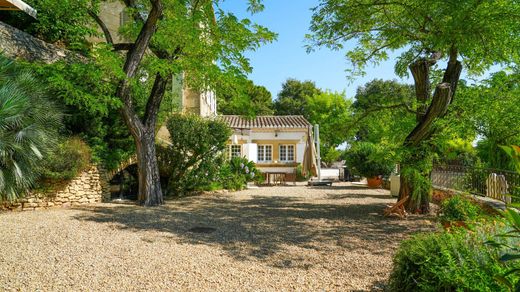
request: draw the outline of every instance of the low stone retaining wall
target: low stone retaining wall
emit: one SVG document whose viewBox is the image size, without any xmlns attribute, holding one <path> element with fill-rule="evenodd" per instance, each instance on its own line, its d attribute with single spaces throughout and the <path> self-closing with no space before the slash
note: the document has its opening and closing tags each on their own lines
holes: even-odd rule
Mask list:
<svg viewBox="0 0 520 292">
<path fill-rule="evenodd" d="M 110 198 L 110 191 L 106 173 L 103 169 L 97 166 L 91 166 L 88 170 L 84 171 L 74 179 L 54 190 L 46 190 L 42 192 L 29 194 L 23 198 L 13 202 L 6 202 L 0 203 L 0 209 L 18 211 L 25 211 L 36 210 L 55 207 L 66 207 L 108 201 Z"/>
</svg>

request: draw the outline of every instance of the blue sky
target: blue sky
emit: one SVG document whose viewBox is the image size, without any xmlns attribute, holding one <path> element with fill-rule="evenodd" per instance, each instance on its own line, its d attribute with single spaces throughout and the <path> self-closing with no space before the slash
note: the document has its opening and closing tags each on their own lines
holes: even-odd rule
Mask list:
<svg viewBox="0 0 520 292">
<path fill-rule="evenodd" d="M 353 97 L 358 87 L 375 78 L 390 79 L 396 79 L 410 84 L 410 79 L 402 80 L 395 75 L 392 59 L 376 67 L 367 68 L 367 75 L 352 82 L 347 79 L 347 75 L 345 71 L 350 65 L 344 56 L 345 51 L 332 51 L 324 48 L 308 54 L 305 49 L 304 37 L 309 31 L 310 22 L 312 13 L 310 9 L 318 4 L 318 0 L 264 0 L 265 10 L 252 16 L 246 12 L 246 0 L 227 0 L 222 6 L 225 10 L 233 12 L 239 17 L 247 17 L 257 23 L 267 27 L 278 34 L 278 40 L 271 44 L 266 45 L 254 52 L 246 53 L 253 67 L 253 71 L 249 78 L 259 85 L 263 85 L 272 93 L 274 99 L 280 90 L 283 82 L 288 78 L 294 78 L 300 80 L 313 80 L 319 88 L 337 91 L 345 91 L 348 97 Z"/>
</svg>

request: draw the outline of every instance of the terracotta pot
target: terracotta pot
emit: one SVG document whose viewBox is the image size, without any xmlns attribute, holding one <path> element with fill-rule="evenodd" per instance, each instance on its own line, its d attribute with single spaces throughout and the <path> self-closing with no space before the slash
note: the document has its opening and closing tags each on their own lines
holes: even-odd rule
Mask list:
<svg viewBox="0 0 520 292">
<path fill-rule="evenodd" d="M 382 185 L 382 181 L 383 183 L 382 177 L 378 176 L 370 178 L 367 178 L 367 183 L 368 187 L 373 188 L 380 188 Z"/>
</svg>

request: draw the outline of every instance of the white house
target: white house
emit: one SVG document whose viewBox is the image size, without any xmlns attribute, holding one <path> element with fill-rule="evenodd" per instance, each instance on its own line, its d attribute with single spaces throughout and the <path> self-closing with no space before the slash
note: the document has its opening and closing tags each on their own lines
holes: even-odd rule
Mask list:
<svg viewBox="0 0 520 292">
<path fill-rule="evenodd" d="M 219 117 L 228 124 L 233 129 L 233 133 L 228 142 L 228 153 L 230 157 L 240 156 L 256 163 L 257 168 L 263 172 L 282 172 L 294 175 L 296 166 L 303 163 L 307 143 L 308 135 L 311 124 L 302 116 L 258 116 L 252 120 L 241 116 L 231 115 L 224 115 Z"/>
</svg>

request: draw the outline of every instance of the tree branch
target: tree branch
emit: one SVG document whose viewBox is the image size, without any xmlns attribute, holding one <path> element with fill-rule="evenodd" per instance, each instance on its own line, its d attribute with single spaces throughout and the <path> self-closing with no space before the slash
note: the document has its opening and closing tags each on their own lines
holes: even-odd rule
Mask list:
<svg viewBox="0 0 520 292">
<path fill-rule="evenodd" d="M 145 127 L 149 129 L 155 127 L 156 118 L 161 104 L 161 102 L 165 92 L 167 84 L 171 77 L 166 78 L 162 77 L 160 73 L 157 73 L 155 79 L 154 84 L 149 97 L 147 103 L 143 120 Z"/>
<path fill-rule="evenodd" d="M 134 46 L 134 43 L 115 43 L 117 44 L 113 44 L 113 49 L 116 51 L 127 50 L 127 51 L 131 50 Z"/>
<path fill-rule="evenodd" d="M 94 11 L 90 10 L 89 9 L 88 13 L 96 22 L 99 25 L 103 32 L 105 36 L 106 42 L 109 44 L 114 44 L 112 36 L 108 28 L 103 21 Z"/>
<path fill-rule="evenodd" d="M 145 130 L 144 126 L 142 122 L 135 111 L 132 100 L 129 82 L 135 75 L 145 53 L 149 45 L 151 39 L 157 28 L 157 24 L 158 20 L 162 14 L 162 4 L 160 0 L 151 0 L 152 8 L 131 50 L 127 54 L 123 69 L 126 75 L 117 88 L 116 95 L 123 101 L 124 105 L 121 110 L 125 121 L 131 132 L 134 137 L 142 137 Z"/>
<path fill-rule="evenodd" d="M 420 122 L 416 126 L 412 131 L 406 138 L 404 142 L 405 146 L 416 146 L 431 135 L 433 122 L 439 117 L 443 116 L 446 112 L 452 96 L 451 91 L 451 85 L 448 83 L 442 83 L 437 85 L 432 101 L 426 113 Z"/>
<path fill-rule="evenodd" d="M 414 114 L 416 114 L 416 110 L 412 109 L 409 104 L 405 103 L 402 103 L 398 104 L 385 106 L 373 107 L 364 111 L 360 117 L 359 117 L 350 124 L 349 127 L 353 127 L 354 126 L 358 123 L 372 114 L 381 111 L 390 109 L 403 108 L 408 112 Z"/>
</svg>

